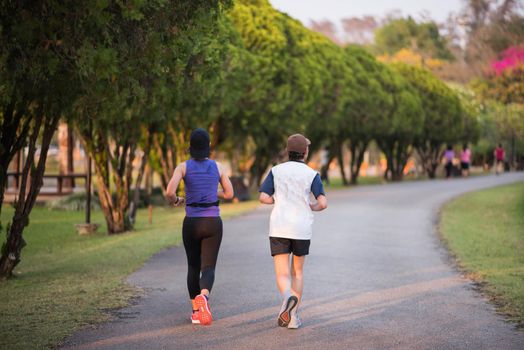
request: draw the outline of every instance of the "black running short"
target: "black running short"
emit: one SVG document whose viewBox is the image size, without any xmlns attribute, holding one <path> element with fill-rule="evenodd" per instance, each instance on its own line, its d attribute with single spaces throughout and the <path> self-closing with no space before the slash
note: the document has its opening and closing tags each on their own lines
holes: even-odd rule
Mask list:
<svg viewBox="0 0 524 350">
<path fill-rule="evenodd" d="M 270 245 L 271 255 L 273 256 L 281 254 L 289 254 L 291 253 L 296 256 L 301 256 L 308 255 L 309 253 L 310 240 L 306 240 L 292 239 L 277 237 L 269 237 L 270 241 Z"/>
</svg>

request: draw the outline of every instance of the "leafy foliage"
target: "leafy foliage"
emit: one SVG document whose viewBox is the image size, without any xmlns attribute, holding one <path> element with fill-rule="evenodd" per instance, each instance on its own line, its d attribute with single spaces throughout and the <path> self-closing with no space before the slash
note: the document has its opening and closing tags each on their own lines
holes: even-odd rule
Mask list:
<svg viewBox="0 0 524 350">
<path fill-rule="evenodd" d="M 454 58 L 447 46 L 446 40 L 440 34 L 436 22 L 426 22 L 418 23 L 411 17 L 406 18 L 396 18 L 391 20 L 375 32 L 375 43 L 378 53 L 382 54 L 386 53 L 392 55 L 403 49 L 410 49 L 423 56 L 446 60 Z"/>
<path fill-rule="evenodd" d="M 143 153 L 135 188 L 139 186 L 147 164 L 158 173 L 165 188 L 176 165 L 185 159 L 191 130 L 199 126 L 210 130 L 213 148 L 228 152 L 233 160 L 234 171 L 247 175 L 252 186 L 257 186 L 269 165 L 285 158 L 285 141 L 289 134 L 303 132 L 312 140 L 311 151 L 327 147 L 329 161 L 338 158 L 344 183 L 348 183 L 343 154 L 347 148 L 351 152 L 350 181 L 356 184 L 364 153 L 374 139 L 386 155 L 389 178 L 399 181 L 414 147 L 421 149 L 429 144 L 434 151 L 444 142 L 455 142 L 466 134 L 473 139 L 475 107 L 424 69 L 399 63 L 385 64 L 359 46 L 340 47 L 325 37 L 306 28 L 299 22 L 273 8 L 267 0 L 166 1 L 162 0 L 64 2 L 49 0 L 41 3 L 2 1 L 0 36 L 2 47 L 0 54 L 0 163 L 0 189 L 5 187 L 5 169 L 16 152 L 29 143 L 32 162 L 25 168 L 26 180 L 31 171 L 32 190 L 20 207 L 23 214 L 15 225 L 18 254 L 23 244 L 21 234 L 41 182 L 38 175 L 43 173 L 48 144 L 59 118 L 69 119 L 81 136 L 86 150 L 94 161 L 100 202 L 110 234 L 132 229 L 134 209 L 138 203 L 137 196 L 131 202 L 129 195 L 133 182 L 133 163 L 139 150 Z M 408 57 L 421 67 L 452 58 L 434 23 L 417 23 L 409 18 L 393 20 L 377 32 L 378 47 L 397 61 Z M 36 140 L 41 141 L 43 161 L 35 162 Z"/>
<path fill-rule="evenodd" d="M 460 100 L 455 92 L 444 83 L 437 78 L 429 71 L 425 69 L 407 65 L 398 64 L 395 67 L 398 71 L 414 88 L 420 98 L 424 122 L 422 132 L 415 142 L 415 145 L 424 165 L 429 177 L 433 178 L 439 162 L 441 149 L 444 143 L 452 144 L 463 140 L 463 129 L 464 125 L 462 108 Z"/>
</svg>

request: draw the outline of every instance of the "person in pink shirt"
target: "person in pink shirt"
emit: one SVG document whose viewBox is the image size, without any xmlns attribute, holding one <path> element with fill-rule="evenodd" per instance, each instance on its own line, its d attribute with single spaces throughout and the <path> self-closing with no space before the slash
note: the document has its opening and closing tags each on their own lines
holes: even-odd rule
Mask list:
<svg viewBox="0 0 524 350">
<path fill-rule="evenodd" d="M 467 144 L 463 144 L 463 150 L 461 151 L 460 158 L 461 164 L 462 176 L 466 177 L 469 176 L 469 171 L 471 159 L 471 152 Z"/>
<path fill-rule="evenodd" d="M 499 175 L 499 168 L 502 167 L 502 172 L 504 169 L 505 151 L 500 142 L 494 152 L 495 160 L 495 167 L 496 175 Z"/>
</svg>

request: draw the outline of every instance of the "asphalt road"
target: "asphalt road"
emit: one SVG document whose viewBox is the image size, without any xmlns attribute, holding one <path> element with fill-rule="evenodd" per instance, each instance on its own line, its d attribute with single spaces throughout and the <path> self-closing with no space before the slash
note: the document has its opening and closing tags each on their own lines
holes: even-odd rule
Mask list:
<svg viewBox="0 0 524 350">
<path fill-rule="evenodd" d="M 64 348 L 87 349 L 324 349 L 524 349 L 524 333 L 505 320 L 452 265 L 436 234 L 438 212 L 444 202 L 464 192 L 524 180 L 524 172 L 504 175 L 453 180 L 426 181 L 362 187 L 329 193 L 329 209 L 315 215 L 314 237 L 305 267 L 305 287 L 301 312 L 303 327 L 297 331 L 277 327 L 277 315 L 280 303 L 275 283 L 267 236 L 269 208 L 262 208 L 225 222 L 225 232 L 217 268 L 217 275 L 211 301 L 215 322 L 210 326 L 193 326 L 189 320 L 190 311 L 186 286 L 186 262 L 182 246 L 165 250 L 156 255 L 141 269 L 129 277 L 128 282 L 144 289 L 146 294 L 132 306 L 118 312 L 114 321 L 80 331 L 66 340 Z"/>
</svg>

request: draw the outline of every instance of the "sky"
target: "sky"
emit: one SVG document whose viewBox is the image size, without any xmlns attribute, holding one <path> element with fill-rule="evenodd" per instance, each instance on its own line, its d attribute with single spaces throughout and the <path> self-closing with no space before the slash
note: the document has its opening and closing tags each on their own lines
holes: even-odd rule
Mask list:
<svg viewBox="0 0 524 350">
<path fill-rule="evenodd" d="M 446 20 L 450 12 L 458 13 L 463 4 L 461 0 L 351 0 L 269 0 L 274 7 L 301 21 L 304 25 L 308 26 L 311 19 L 316 20 L 328 19 L 336 23 L 342 18 L 353 17 L 359 17 L 365 15 L 372 15 L 380 18 L 392 10 L 400 9 L 403 15 L 410 15 L 418 20 L 424 12 L 437 22 L 442 22 Z"/>
</svg>

